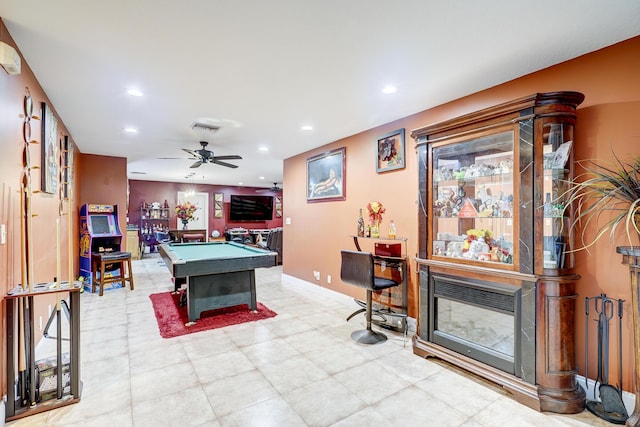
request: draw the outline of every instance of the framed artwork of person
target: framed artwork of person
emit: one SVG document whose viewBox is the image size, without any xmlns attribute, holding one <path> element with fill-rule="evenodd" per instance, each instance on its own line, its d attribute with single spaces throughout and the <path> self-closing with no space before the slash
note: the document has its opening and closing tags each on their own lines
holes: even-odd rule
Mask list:
<svg viewBox="0 0 640 427">
<path fill-rule="evenodd" d="M 346 147 L 342 147 L 334 150 L 313 156 L 307 159 L 307 202 L 315 202 L 345 200 L 346 198 L 345 176 L 346 172 L 345 167 Z"/>
<path fill-rule="evenodd" d="M 376 148 L 376 172 L 379 173 L 405 168 L 405 129 L 403 128 L 389 133 L 382 136 L 377 139 Z"/>
</svg>

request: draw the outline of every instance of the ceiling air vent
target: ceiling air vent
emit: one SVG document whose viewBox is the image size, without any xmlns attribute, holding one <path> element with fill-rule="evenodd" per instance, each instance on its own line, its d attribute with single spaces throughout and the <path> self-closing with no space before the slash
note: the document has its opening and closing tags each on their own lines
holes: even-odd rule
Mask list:
<svg viewBox="0 0 640 427">
<path fill-rule="evenodd" d="M 198 131 L 204 133 L 210 133 L 212 134 L 217 132 L 222 127 L 217 125 L 208 123 L 198 122 L 197 121 L 192 124 L 191 128 L 196 131 Z"/>
</svg>

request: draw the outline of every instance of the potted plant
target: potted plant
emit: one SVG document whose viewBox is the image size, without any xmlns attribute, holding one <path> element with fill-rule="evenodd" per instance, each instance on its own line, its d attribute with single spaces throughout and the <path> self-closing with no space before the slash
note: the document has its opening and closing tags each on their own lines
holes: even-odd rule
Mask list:
<svg viewBox="0 0 640 427">
<path fill-rule="evenodd" d="M 614 154 L 614 162 L 608 162 L 593 160 L 578 162 L 585 171 L 571 180 L 569 189 L 562 197 L 566 204 L 565 209 L 573 205 L 575 212 L 573 227 L 581 225 L 580 239 L 581 247 L 576 250 L 587 249 L 597 242 L 601 237 L 607 234 L 613 239 L 619 230 L 624 231 L 631 245 L 633 235 L 640 236 L 640 156 L 628 161 L 623 161 Z M 595 236 L 590 236 L 595 227 Z"/>
<path fill-rule="evenodd" d="M 640 426 L 640 391 L 637 386 L 640 382 L 640 354 L 637 349 L 640 342 L 640 315 L 638 311 L 638 297 L 640 270 L 640 246 L 633 246 L 632 236 L 640 236 L 640 155 L 628 161 L 624 161 L 614 154 L 614 162 L 590 160 L 577 163 L 585 170 L 569 183 L 569 189 L 563 196 L 567 203 L 565 210 L 572 205 L 575 210 L 575 220 L 571 227 L 581 226 L 580 237 L 581 246 L 574 250 L 587 249 L 593 245 L 603 236 L 609 234 L 612 241 L 618 232 L 626 233 L 629 246 L 618 246 L 615 251 L 623 256 L 623 263 L 629 267 L 631 274 L 631 290 L 633 325 L 635 371 L 635 407 L 631 416 L 627 416 L 626 410 L 621 398 L 621 391 L 608 384 L 600 384 L 600 397 L 602 404 L 593 401 L 587 403 L 588 409 L 595 414 L 611 422 L 633 426 Z"/>
</svg>

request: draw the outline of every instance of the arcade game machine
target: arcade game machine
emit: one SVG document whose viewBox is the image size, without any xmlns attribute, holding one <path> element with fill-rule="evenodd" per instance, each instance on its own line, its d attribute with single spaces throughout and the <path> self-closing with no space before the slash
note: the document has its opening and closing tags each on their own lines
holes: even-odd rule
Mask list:
<svg viewBox="0 0 640 427">
<path fill-rule="evenodd" d="M 118 214 L 118 209 L 117 205 L 108 205 L 86 204 L 81 207 L 80 216 L 80 275 L 83 279 L 84 289 L 90 292 L 92 291 L 92 255 L 103 253 L 115 253 L 121 251 L 122 234 L 119 227 Z M 121 283 L 112 283 L 110 288 L 117 288 L 125 286 Z M 119 271 L 109 268 L 110 274 L 119 274 Z"/>
</svg>

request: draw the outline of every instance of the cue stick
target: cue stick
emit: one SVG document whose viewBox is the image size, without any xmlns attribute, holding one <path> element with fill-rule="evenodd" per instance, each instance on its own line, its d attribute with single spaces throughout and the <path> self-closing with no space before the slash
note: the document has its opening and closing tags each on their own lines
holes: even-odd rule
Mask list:
<svg viewBox="0 0 640 427">
<path fill-rule="evenodd" d="M 75 281 L 74 277 L 75 275 L 73 270 L 74 268 L 74 262 L 73 237 L 74 239 L 73 230 L 72 200 L 72 190 L 69 182 L 66 183 L 68 188 L 67 192 L 68 218 L 68 274 L 69 288 L 71 289 Z M 68 177 L 70 172 L 67 172 L 67 177 Z M 70 165 L 66 167 L 70 169 Z"/>
<path fill-rule="evenodd" d="M 24 202 L 25 188 L 24 183 L 21 183 L 20 194 L 20 233 L 21 255 L 21 286 L 23 290 L 27 288 L 27 266 L 26 243 L 26 225 L 25 200 Z"/>
<path fill-rule="evenodd" d="M 26 394 L 26 363 L 25 330 L 24 304 L 24 298 L 18 298 L 18 317 L 19 315 L 18 326 L 19 329 L 18 334 L 19 339 L 18 348 L 18 362 L 19 366 L 18 370 L 20 374 L 19 382 L 20 384 L 20 395 L 23 400 Z M 24 198 L 25 190 L 24 183 L 21 183 L 20 194 L 20 233 L 21 255 L 21 279 L 22 277 L 21 287 L 22 291 L 26 288 L 27 282 L 26 249 L 26 227 L 25 223 L 26 219 Z"/>
<path fill-rule="evenodd" d="M 27 278 L 29 293 L 33 292 L 34 269 L 33 262 L 34 259 L 33 254 L 33 232 L 32 209 L 32 198 L 31 177 L 30 172 L 31 168 L 30 164 L 29 145 L 28 143 L 25 150 L 26 164 L 26 175 L 25 173 L 26 181 L 26 225 L 27 247 L 27 261 L 28 271 Z"/>
<path fill-rule="evenodd" d="M 56 344 L 57 366 L 57 398 L 62 399 L 62 380 L 63 376 L 62 355 L 62 341 L 61 306 L 61 298 L 60 294 L 61 282 L 61 234 L 60 230 L 61 224 L 62 204 L 62 200 L 60 200 L 60 205 L 59 215 L 56 219 L 56 287 L 58 291 L 56 294 L 56 307 L 57 325 Z M 62 196 L 62 190 L 59 195 Z"/>
<path fill-rule="evenodd" d="M 35 349 L 34 326 L 33 297 L 34 265 L 33 244 L 32 198 L 31 177 L 30 172 L 31 170 L 29 144 L 27 141 L 25 148 L 26 184 L 26 226 L 27 248 L 27 278 L 29 295 L 26 301 L 27 306 L 25 312 L 26 320 L 28 323 L 28 356 L 27 354 L 28 376 L 29 402 L 32 407 L 36 405 L 35 396 L 35 372 L 34 359 Z"/>
</svg>

